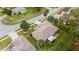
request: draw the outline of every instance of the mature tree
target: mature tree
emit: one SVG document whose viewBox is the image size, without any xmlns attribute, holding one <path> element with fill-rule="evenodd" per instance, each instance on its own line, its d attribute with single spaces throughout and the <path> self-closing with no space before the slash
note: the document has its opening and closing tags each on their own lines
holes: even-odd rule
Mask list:
<svg viewBox="0 0 79 59">
<path fill-rule="evenodd" d="M 43 15 L 46 16 L 47 16 L 48 12 L 49 14 L 49 9 L 46 9 Z"/>
<path fill-rule="evenodd" d="M 48 16 L 48 21 L 50 22 L 57 23 L 58 21 L 58 19 L 56 19 L 52 16 L 50 16 L 52 15 Z"/>
<path fill-rule="evenodd" d="M 20 28 L 24 30 L 25 31 L 27 31 L 29 29 L 30 25 L 31 24 L 28 24 L 24 19 L 20 25 Z"/>
<path fill-rule="evenodd" d="M 50 15 L 49 17 L 48 15 L 48 20 L 49 22 L 53 22 L 54 17 Z"/>
</svg>

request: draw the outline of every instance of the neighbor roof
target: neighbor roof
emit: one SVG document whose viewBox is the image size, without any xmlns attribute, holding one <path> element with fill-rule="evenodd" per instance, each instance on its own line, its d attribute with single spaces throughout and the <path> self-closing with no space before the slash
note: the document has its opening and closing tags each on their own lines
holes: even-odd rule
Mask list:
<svg viewBox="0 0 79 59">
<path fill-rule="evenodd" d="M 14 47 L 10 48 L 10 51 L 35 51 L 37 49 L 35 48 L 34 47 L 24 36 L 20 36 L 14 40 L 16 40 L 17 41 L 14 41 L 12 42 L 13 46 Z M 18 39 L 19 40 L 17 40 L 17 39 Z"/>
<path fill-rule="evenodd" d="M 32 36 L 36 39 L 38 39 L 36 40 L 42 39 L 46 41 L 46 39 L 50 36 L 55 34 L 58 30 L 58 28 L 50 23 L 51 22 L 45 21 L 44 22 L 37 27 L 36 26 L 36 31 L 32 32 Z"/>
<path fill-rule="evenodd" d="M 17 8 L 13 8 L 12 11 L 16 13 L 20 12 L 21 13 L 25 13 L 26 11 L 26 9 L 22 7 L 15 7 Z"/>
</svg>

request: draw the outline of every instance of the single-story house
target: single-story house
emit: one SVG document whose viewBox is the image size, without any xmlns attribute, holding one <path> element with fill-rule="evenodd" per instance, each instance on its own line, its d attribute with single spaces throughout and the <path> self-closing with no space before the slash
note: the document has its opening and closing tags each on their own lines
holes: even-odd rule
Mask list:
<svg viewBox="0 0 79 59">
<path fill-rule="evenodd" d="M 14 39 L 10 44 L 12 44 L 11 48 L 10 46 L 5 49 L 5 51 L 36 51 L 36 48 L 23 36 L 19 36 L 19 37 Z"/>
<path fill-rule="evenodd" d="M 23 14 L 28 11 L 24 8 L 22 7 L 15 7 L 17 8 L 13 8 L 11 9 L 13 13 L 19 14 L 19 13 Z"/>
<path fill-rule="evenodd" d="M 33 34 L 32 35 L 35 39 L 39 40 L 42 39 L 46 41 L 49 37 L 54 36 L 57 32 L 59 30 L 58 27 L 57 27 L 53 25 L 49 22 L 47 21 L 45 21 L 42 23 L 38 26 L 37 26 L 35 31 L 31 33 Z"/>
</svg>

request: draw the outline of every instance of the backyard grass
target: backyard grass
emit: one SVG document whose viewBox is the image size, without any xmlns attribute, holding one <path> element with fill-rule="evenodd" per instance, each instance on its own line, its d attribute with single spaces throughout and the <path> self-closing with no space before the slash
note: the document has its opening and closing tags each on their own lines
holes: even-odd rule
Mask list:
<svg viewBox="0 0 79 59">
<path fill-rule="evenodd" d="M 79 44 L 79 41 L 75 42 L 74 43 L 77 43 L 76 45 L 75 44 L 73 44 L 73 36 L 72 33 L 68 33 L 61 29 L 60 29 L 60 31 L 59 31 L 59 36 L 56 38 L 56 40 L 53 42 L 53 49 L 52 50 L 54 50 L 54 51 L 72 51 L 72 50 L 79 50 L 79 45 L 78 44 Z M 67 27 L 71 27 L 72 28 L 78 29 L 79 28 L 79 25 L 76 20 L 71 23 L 69 25 L 63 25 Z M 59 26 L 60 26 L 60 25 Z M 73 45 L 72 44 L 73 44 Z"/>
<path fill-rule="evenodd" d="M 42 11 L 37 11 L 33 8 L 32 7 L 28 7 L 27 9 L 26 7 L 27 11 L 25 14 L 21 14 L 12 16 L 8 16 L 3 20 L 2 21 L 3 23 L 8 25 L 15 24 L 16 24 L 22 21 L 23 20 L 27 20 L 31 18 L 35 17 L 43 13 L 44 9 L 43 7 L 41 10 Z"/>
<path fill-rule="evenodd" d="M 59 35 L 55 40 L 55 42 L 53 44 L 53 50 L 58 51 L 66 51 L 70 50 L 72 43 L 72 35 L 61 30 L 60 29 Z"/>
<path fill-rule="evenodd" d="M 72 9 L 70 15 L 74 17 L 75 18 L 79 19 L 79 7 Z"/>
<path fill-rule="evenodd" d="M 53 42 L 53 47 L 52 50 L 54 50 L 54 51 L 68 51 L 71 50 L 72 44 L 73 43 L 73 36 L 72 33 L 70 33 L 70 31 L 68 30 L 66 28 L 72 27 L 71 28 L 75 28 L 75 24 L 74 23 L 69 25 L 63 25 L 64 27 L 62 27 L 60 24 L 55 24 L 55 23 L 51 22 L 52 24 L 56 25 L 59 28 L 59 33 L 58 34 L 60 35 L 55 39 L 55 41 Z M 64 27 L 66 27 L 65 29 Z M 63 28 L 63 29 L 62 29 Z"/>
</svg>

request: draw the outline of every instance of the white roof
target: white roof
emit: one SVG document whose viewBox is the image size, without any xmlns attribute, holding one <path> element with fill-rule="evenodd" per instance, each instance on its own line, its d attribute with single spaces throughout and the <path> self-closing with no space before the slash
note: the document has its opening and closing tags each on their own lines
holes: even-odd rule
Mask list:
<svg viewBox="0 0 79 59">
<path fill-rule="evenodd" d="M 51 43 L 56 37 L 55 36 L 52 36 L 48 37 L 48 39 Z"/>
</svg>

